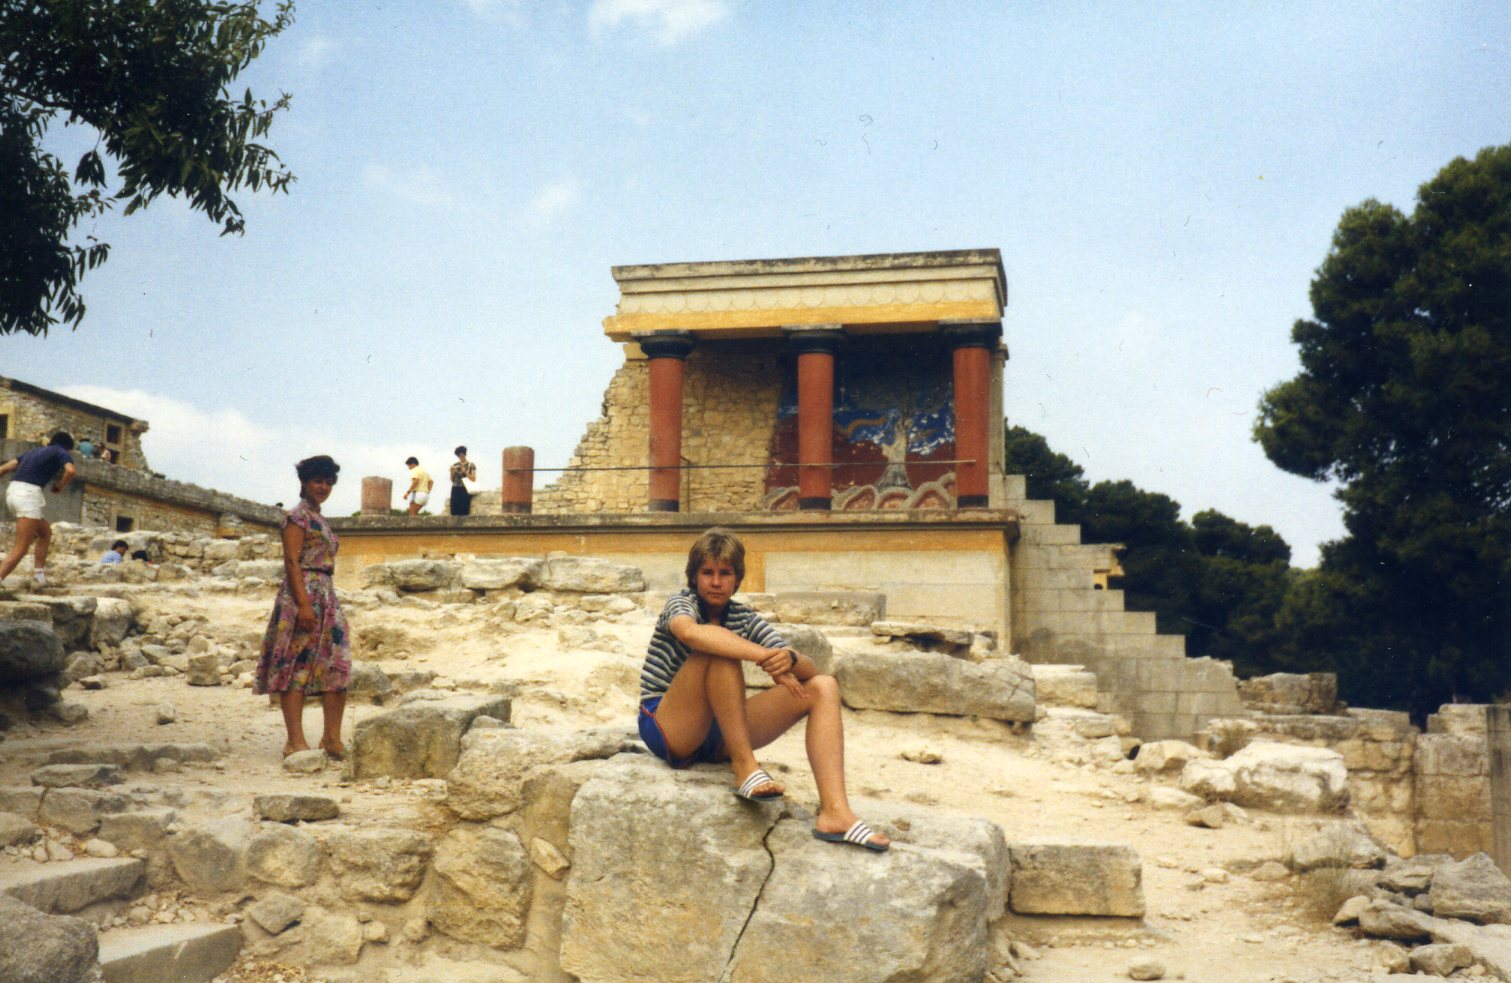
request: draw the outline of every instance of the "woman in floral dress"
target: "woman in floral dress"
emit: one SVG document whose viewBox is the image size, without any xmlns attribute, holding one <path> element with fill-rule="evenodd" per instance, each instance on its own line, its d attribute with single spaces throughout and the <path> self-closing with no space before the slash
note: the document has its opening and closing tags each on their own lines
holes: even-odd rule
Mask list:
<svg viewBox="0 0 1511 983">
<path fill-rule="evenodd" d="M 281 524 L 285 575 L 266 629 L 253 692 L 278 694 L 287 733 L 283 756 L 309 748 L 303 730 L 303 710 L 306 693 L 320 693 L 325 724 L 318 747 L 337 761 L 345 755 L 340 734 L 350 667 L 349 631 L 332 583 L 338 539 L 320 510 L 335 485 L 340 468 L 330 456 L 322 455 L 301 460 L 295 468 L 301 484 L 300 502 L 284 516 Z"/>
</svg>

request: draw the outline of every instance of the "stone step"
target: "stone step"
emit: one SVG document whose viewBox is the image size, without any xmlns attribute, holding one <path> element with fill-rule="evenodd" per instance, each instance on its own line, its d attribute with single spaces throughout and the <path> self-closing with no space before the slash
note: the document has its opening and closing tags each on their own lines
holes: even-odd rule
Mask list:
<svg viewBox="0 0 1511 983">
<path fill-rule="evenodd" d="M 99 938 L 99 959 L 105 983 L 205 983 L 225 971 L 234 962 L 242 944 L 242 931 L 235 925 L 188 923 L 118 929 L 102 933 Z"/>
<path fill-rule="evenodd" d="M 1033 666 L 1037 700 L 1040 706 L 1079 708 L 1094 710 L 1098 708 L 1099 693 L 1097 675 L 1083 666 L 1072 664 L 1045 664 Z"/>
<path fill-rule="evenodd" d="M 40 864 L 24 863 L 0 868 L 0 892 L 50 914 L 65 914 L 79 911 L 98 902 L 132 897 L 142 883 L 146 870 L 145 861 L 132 858 L 89 858 Z"/>
<path fill-rule="evenodd" d="M 1127 724 L 1114 715 L 1077 707 L 1045 706 L 1045 718 L 1036 724 L 1036 729 L 1049 730 L 1060 728 L 1070 731 L 1085 739 L 1092 740 L 1118 735 L 1125 729 Z"/>
</svg>

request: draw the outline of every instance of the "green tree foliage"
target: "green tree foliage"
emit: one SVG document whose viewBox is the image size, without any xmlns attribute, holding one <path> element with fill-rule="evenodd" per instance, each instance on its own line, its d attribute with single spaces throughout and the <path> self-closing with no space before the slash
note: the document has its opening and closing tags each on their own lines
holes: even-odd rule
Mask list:
<svg viewBox="0 0 1511 983">
<path fill-rule="evenodd" d="M 69 239 L 78 223 L 124 202 L 123 214 L 131 214 L 162 194 L 179 197 L 222 227 L 222 234 L 243 232 L 243 217 L 230 193 L 239 189 L 285 191 L 293 179 L 273 150 L 259 142 L 291 98 L 285 93 L 269 105 L 247 92 L 234 97 L 229 85 L 292 20 L 292 3 L 279 3 L 271 20 L 263 18 L 256 2 L 233 3 L 208 0 L 0 0 L 0 295 L 0 333 L 44 334 L 59 321 L 77 326 L 86 308 L 77 286 L 86 271 L 107 260 L 109 245 L 86 235 L 82 244 Z M 98 140 L 70 169 L 42 145 L 49 128 L 59 123 L 88 126 Z"/>
<path fill-rule="evenodd" d="M 1166 495 L 1145 491 L 1126 480 L 1088 485 L 1078 464 L 1050 448 L 1044 437 L 1022 427 L 1009 425 L 1004 432 L 1009 470 L 1026 476 L 1028 497 L 1056 501 L 1056 521 L 1081 524 L 1083 541 L 1120 543 L 1126 606 L 1131 610 L 1155 611 L 1160 632 L 1187 635 L 1189 653 L 1233 660 L 1240 673 L 1248 675 L 1274 671 L 1281 653 L 1275 619 L 1290 580 L 1290 548 L 1270 526 L 1252 527 L 1213 510 L 1198 513 L 1188 525 L 1180 519 L 1180 504 Z"/>
<path fill-rule="evenodd" d="M 1313 318 L 1297 322 L 1291 335 L 1300 350 L 1301 373 L 1264 394 L 1255 434 L 1270 459 L 1285 470 L 1315 479 L 1338 481 L 1348 536 L 1324 549 L 1320 573 L 1298 585 L 1283 614 L 1292 662 L 1356 667 L 1339 681 L 1354 703 L 1400 706 L 1423 713 L 1456 696 L 1486 701 L 1506 692 L 1511 664 L 1511 146 L 1484 149 L 1473 160 L 1457 159 L 1421 188 L 1411 216 L 1371 199 L 1345 213 L 1311 287 Z"/>
</svg>

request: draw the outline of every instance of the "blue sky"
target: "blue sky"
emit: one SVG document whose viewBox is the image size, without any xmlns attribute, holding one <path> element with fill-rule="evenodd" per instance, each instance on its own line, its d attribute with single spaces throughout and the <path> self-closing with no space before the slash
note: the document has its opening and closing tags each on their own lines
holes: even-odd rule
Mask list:
<svg viewBox="0 0 1511 983">
<path fill-rule="evenodd" d="M 354 511 L 362 474 L 402 475 L 410 452 L 441 470 L 456 442 L 472 446 L 483 485 L 497 487 L 502 447 L 531 444 L 540 466 L 565 464 L 622 356 L 600 329 L 616 300 L 612 264 L 1000 247 L 1008 276 L 1006 412 L 1082 465 L 1092 480 L 1128 478 L 1183 504 L 1277 527 L 1304 565 L 1343 528 L 1328 489 L 1277 471 L 1249 437 L 1260 393 L 1298 370 L 1289 326 L 1308 313 L 1307 287 L 1344 209 L 1372 196 L 1409 210 L 1417 187 L 1453 158 L 1511 138 L 1511 9 L 1502 3 L 1024 3 L 794 4 L 701 0 L 305 4 L 242 81 L 260 95 L 294 93 L 270 140 L 299 178 L 288 196 L 241 196 L 248 233 L 233 239 L 171 199 L 92 229 L 114 245 L 110 262 L 83 281 L 90 312 L 78 330 L 0 340 L 0 372 L 147 417 L 149 458 L 165 473 L 266 501 L 293 497 L 292 461 L 330 451 L 346 466 L 330 510 Z M 87 135 L 59 131 L 53 144 L 71 153 Z"/>
</svg>

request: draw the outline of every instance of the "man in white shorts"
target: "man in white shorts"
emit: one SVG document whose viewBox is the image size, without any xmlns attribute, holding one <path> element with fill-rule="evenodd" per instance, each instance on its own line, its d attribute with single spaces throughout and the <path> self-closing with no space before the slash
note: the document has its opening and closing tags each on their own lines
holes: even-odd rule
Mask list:
<svg viewBox="0 0 1511 983">
<path fill-rule="evenodd" d="M 417 515 L 428 502 L 430 492 L 434 483 L 430 475 L 420 465 L 416 457 L 411 456 L 405 462 L 410 471 L 411 483 L 403 497 L 409 499 L 408 515 L 412 516 Z"/>
<path fill-rule="evenodd" d="M 59 493 L 72 481 L 76 472 L 72 459 L 73 438 L 67 432 L 60 431 L 54 434 L 47 445 L 25 452 L 19 457 L 0 465 L 0 475 L 14 473 L 6 494 L 6 504 L 16 519 L 16 539 L 14 547 L 0 564 L 0 582 L 11 573 L 35 541 L 34 577 L 38 585 L 46 585 L 45 566 L 51 539 L 51 525 L 44 517 L 45 501 L 42 488 L 51 482 L 53 493 Z"/>
</svg>

